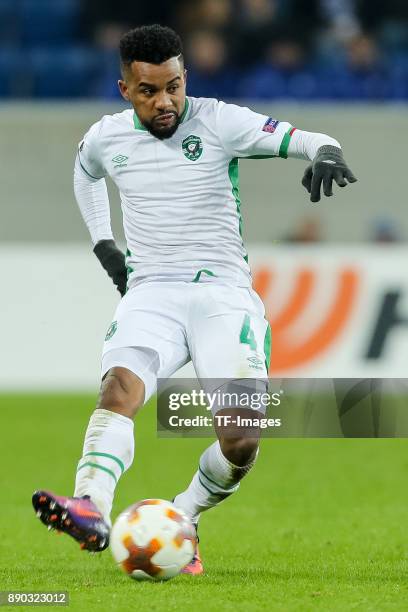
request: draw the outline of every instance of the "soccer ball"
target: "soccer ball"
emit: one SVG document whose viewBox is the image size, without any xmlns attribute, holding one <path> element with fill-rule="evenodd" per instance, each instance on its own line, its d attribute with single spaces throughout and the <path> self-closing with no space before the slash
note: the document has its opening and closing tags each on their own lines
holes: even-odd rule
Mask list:
<svg viewBox="0 0 408 612">
<path fill-rule="evenodd" d="M 167 580 L 177 575 L 192 560 L 197 540 L 195 528 L 185 514 L 168 501 L 157 499 L 147 499 L 138 502 L 131 506 L 121 513 L 113 525 L 110 541 L 112 554 L 119 567 L 131 577 L 137 580 Z"/>
</svg>

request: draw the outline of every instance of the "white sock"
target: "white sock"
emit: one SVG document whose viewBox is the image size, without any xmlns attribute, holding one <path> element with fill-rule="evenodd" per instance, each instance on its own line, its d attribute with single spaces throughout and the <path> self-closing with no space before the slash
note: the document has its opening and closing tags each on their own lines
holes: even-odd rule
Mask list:
<svg viewBox="0 0 408 612">
<path fill-rule="evenodd" d="M 215 506 L 228 497 L 239 488 L 239 482 L 249 471 L 254 465 L 256 458 L 246 465 L 241 467 L 233 465 L 223 454 L 219 442 L 217 441 L 208 447 L 201 456 L 198 470 L 195 474 L 188 488 L 182 493 L 175 497 L 174 504 L 185 512 L 189 517 L 193 523 L 197 523 L 201 512 Z"/>
<path fill-rule="evenodd" d="M 107 523 L 111 525 L 110 515 L 112 507 L 115 488 L 120 476 L 129 468 L 133 461 L 134 451 L 134 437 L 133 433 L 134 423 L 130 418 L 104 409 L 96 409 L 90 419 L 85 438 L 82 457 L 79 462 L 76 477 L 74 496 L 89 495 L 104 517 Z"/>
</svg>

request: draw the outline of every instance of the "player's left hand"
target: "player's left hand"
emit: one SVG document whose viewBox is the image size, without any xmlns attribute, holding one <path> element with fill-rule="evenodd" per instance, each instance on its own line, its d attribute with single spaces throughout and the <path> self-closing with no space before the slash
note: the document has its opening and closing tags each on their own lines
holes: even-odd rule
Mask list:
<svg viewBox="0 0 408 612">
<path fill-rule="evenodd" d="M 106 270 L 122 297 L 125 296 L 127 284 L 127 272 L 125 256 L 116 246 L 115 241 L 106 239 L 98 242 L 95 246 L 93 250 L 105 270 Z"/>
<path fill-rule="evenodd" d="M 341 187 L 345 187 L 348 183 L 355 183 L 357 179 L 348 167 L 344 159 L 341 148 L 330 145 L 324 145 L 318 149 L 317 153 L 311 165 L 306 168 L 302 181 L 302 184 L 310 194 L 310 201 L 315 202 L 320 201 L 321 193 L 321 186 L 323 183 L 323 192 L 325 196 L 329 197 L 333 195 L 332 186 L 333 179 Z"/>
</svg>

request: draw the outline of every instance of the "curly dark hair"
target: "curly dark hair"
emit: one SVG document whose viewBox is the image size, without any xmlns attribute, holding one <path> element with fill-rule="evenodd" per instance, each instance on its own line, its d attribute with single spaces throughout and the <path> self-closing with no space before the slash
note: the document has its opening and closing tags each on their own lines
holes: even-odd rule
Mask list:
<svg viewBox="0 0 408 612">
<path fill-rule="evenodd" d="M 120 41 L 120 56 L 122 65 L 126 67 L 130 65 L 133 61 L 138 61 L 150 63 L 158 65 L 173 57 L 178 56 L 183 53 L 182 41 L 178 34 L 170 28 L 156 24 L 138 27 L 129 31 L 123 35 Z"/>
</svg>

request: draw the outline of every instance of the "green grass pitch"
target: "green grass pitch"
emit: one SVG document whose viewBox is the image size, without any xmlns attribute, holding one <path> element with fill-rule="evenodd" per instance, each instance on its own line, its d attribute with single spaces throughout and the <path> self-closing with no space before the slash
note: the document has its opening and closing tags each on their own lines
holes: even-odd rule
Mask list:
<svg viewBox="0 0 408 612">
<path fill-rule="evenodd" d="M 35 518 L 30 499 L 34 489 L 44 487 L 65 495 L 72 492 L 76 463 L 80 456 L 84 432 L 95 398 L 88 395 L 2 395 L 0 399 L 1 433 L 1 487 L 0 590 L 67 590 L 70 594 L 70 610 L 120 611 L 137 610 L 252 611 L 261 610 L 304 611 L 359 610 L 363 611 L 406 610 L 408 605 L 408 536 L 407 532 L 408 494 L 407 478 L 408 464 L 407 442 L 403 440 L 311 439 L 263 440 L 258 463 L 237 494 L 203 516 L 200 525 L 201 549 L 206 572 L 202 577 L 179 576 L 167 583 L 139 583 L 132 581 L 116 568 L 108 551 L 98 555 L 89 555 L 68 537 L 51 533 Z M 114 516 L 136 500 L 148 497 L 171 498 L 187 484 L 195 469 L 199 455 L 210 440 L 157 439 L 155 431 L 155 414 L 151 405 L 145 407 L 136 420 L 136 452 L 134 464 L 119 483 Z"/>
</svg>

